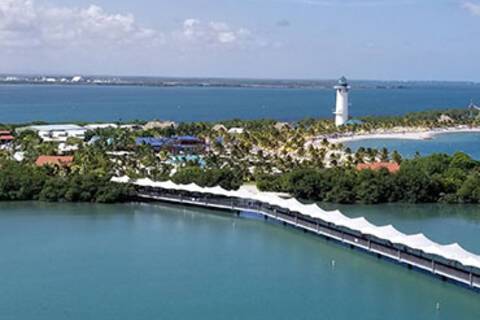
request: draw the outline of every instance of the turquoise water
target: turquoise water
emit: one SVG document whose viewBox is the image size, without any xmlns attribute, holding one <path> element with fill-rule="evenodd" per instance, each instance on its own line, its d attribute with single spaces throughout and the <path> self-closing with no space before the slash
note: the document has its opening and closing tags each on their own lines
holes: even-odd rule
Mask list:
<svg viewBox="0 0 480 320">
<path fill-rule="evenodd" d="M 384 147 L 391 151 L 396 150 L 406 157 L 413 157 L 417 151 L 422 155 L 428 155 L 434 153 L 443 153 L 452 154 L 458 151 L 464 152 L 476 159 L 480 159 L 480 133 L 447 133 L 437 135 L 431 140 L 418 140 L 396 139 L 366 139 L 345 143 L 345 146 L 349 147 L 353 150 L 356 150 L 360 147 L 367 147 L 380 149 Z"/>
<path fill-rule="evenodd" d="M 297 120 L 309 117 L 333 117 L 332 113 L 335 100 L 334 90 L 318 89 L 222 88 L 175 88 L 115 86 L 6 85 L 1 85 L 0 90 L 0 122 L 9 123 L 36 121 L 111 121 L 140 119 L 147 120 L 155 118 L 183 121 L 208 121 L 238 118 L 248 119 L 269 118 L 284 120 Z M 456 86 L 449 87 L 422 87 L 406 89 L 353 89 L 351 95 L 351 112 L 353 116 L 372 115 L 395 115 L 435 108 L 463 107 L 467 105 L 471 99 L 480 100 L 480 86 Z"/>
<path fill-rule="evenodd" d="M 110 206 L 31 203 L 1 203 L 0 220 L 0 319 L 310 319 L 478 319 L 480 314 L 479 294 L 453 285 L 295 230 L 259 220 L 240 218 L 212 211 L 195 210 L 157 205 L 114 205 Z M 436 209 L 429 217 L 409 218 L 420 227 L 425 226 L 442 238 L 447 221 L 435 218 L 445 209 Z M 463 216 L 459 207 L 450 223 L 478 228 L 478 221 L 467 211 Z M 479 250 L 479 233 L 471 232 L 472 246 Z M 350 215 L 366 210 L 361 208 L 350 207 Z M 460 226 L 451 232 L 462 232 Z M 441 310 L 435 309 L 438 302 Z"/>
</svg>

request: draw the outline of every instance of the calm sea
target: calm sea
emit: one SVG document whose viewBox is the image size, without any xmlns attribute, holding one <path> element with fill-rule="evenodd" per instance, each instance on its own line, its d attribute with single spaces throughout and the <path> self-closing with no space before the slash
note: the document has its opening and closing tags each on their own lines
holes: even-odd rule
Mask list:
<svg viewBox="0 0 480 320">
<path fill-rule="evenodd" d="M 424 156 L 436 153 L 441 153 L 452 154 L 458 151 L 466 153 L 478 160 L 480 160 L 480 133 L 447 133 L 434 136 L 432 140 L 418 140 L 396 139 L 367 139 L 350 142 L 344 144 L 354 150 L 356 150 L 360 147 L 371 148 L 375 148 L 379 149 L 385 147 L 390 151 L 397 150 L 405 157 L 412 158 L 417 152 Z"/>
<path fill-rule="evenodd" d="M 480 319 L 479 294 L 420 273 L 332 243 L 315 236 L 261 220 L 248 219 L 206 210 L 195 210 L 157 205 L 91 205 L 28 203 L 3 203 L 0 212 L 0 319 L 325 319 L 390 319 Z M 403 231 L 425 230 L 429 236 L 443 242 L 456 240 L 480 254 L 480 223 L 478 209 L 470 207 L 447 207 L 409 206 L 401 208 L 402 217 L 393 218 Z M 348 215 L 365 214 L 374 221 L 389 221 L 395 207 L 349 207 Z"/>
<path fill-rule="evenodd" d="M 125 205 L 53 204 L 30 203 L 2 203 L 0 213 L 0 319 L 309 319 L 466 319 L 480 319 L 479 294 L 338 245 L 320 238 L 260 220 L 241 218 L 212 211 L 169 206 L 131 204 Z M 237 118 L 268 118 L 295 120 L 307 117 L 330 117 L 335 94 L 330 90 L 296 89 L 250 89 L 51 86 L 0 86 L 0 122 L 6 123 L 35 121 L 106 121 L 159 118 L 180 121 L 215 120 Z M 401 205 L 340 207 L 349 216 L 364 215 L 377 224 L 393 224 L 405 233 L 423 232 L 440 243 L 458 242 L 468 249 L 480 254 L 480 211 L 477 206 Z M 385 90 L 352 90 L 353 115 L 389 115 L 435 108 L 464 106 L 473 98 L 480 98 L 479 89 L 458 87 Z M 463 145 L 464 135 L 448 135 L 426 143 L 438 142 L 446 138 L 451 151 L 473 142 L 471 134 Z M 445 150 L 437 145 L 423 150 Z"/>
<path fill-rule="evenodd" d="M 110 121 L 139 119 L 146 120 L 157 118 L 179 121 L 210 121 L 237 118 L 247 119 L 270 118 L 281 120 L 297 120 L 309 117 L 331 117 L 335 99 L 334 90 L 318 89 L 221 88 L 173 88 L 126 86 L 74 86 L 42 85 L 2 85 L 0 89 L 0 123 L 13 123 L 35 121 Z M 464 107 L 472 100 L 480 100 L 480 86 L 453 86 L 451 87 L 424 87 L 405 89 L 353 89 L 351 93 L 351 112 L 354 116 L 377 115 L 395 115 L 435 108 Z"/>
</svg>

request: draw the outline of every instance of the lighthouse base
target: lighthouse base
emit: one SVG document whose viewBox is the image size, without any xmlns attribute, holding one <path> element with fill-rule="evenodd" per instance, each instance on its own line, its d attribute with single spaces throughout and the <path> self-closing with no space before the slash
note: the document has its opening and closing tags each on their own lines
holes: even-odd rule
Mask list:
<svg viewBox="0 0 480 320">
<path fill-rule="evenodd" d="M 348 116 L 347 116 L 343 114 L 335 114 L 335 125 L 338 127 L 343 126 L 348 120 Z"/>
</svg>

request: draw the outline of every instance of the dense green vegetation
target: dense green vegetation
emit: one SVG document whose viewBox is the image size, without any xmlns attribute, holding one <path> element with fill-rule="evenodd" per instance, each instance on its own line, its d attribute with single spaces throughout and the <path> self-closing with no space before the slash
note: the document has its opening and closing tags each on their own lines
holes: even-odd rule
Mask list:
<svg viewBox="0 0 480 320">
<path fill-rule="evenodd" d="M 457 153 L 452 156 L 439 154 L 402 161 L 400 172 L 392 174 L 385 169 L 377 171 L 368 170 L 358 171 L 354 169 L 340 168 L 318 169 L 300 169 L 278 175 L 265 175 L 258 178 L 257 184 L 260 190 L 286 192 L 302 199 L 342 203 L 366 203 L 370 204 L 399 201 L 416 203 L 425 202 L 470 203 L 480 203 L 480 162 L 471 159 L 467 154 Z"/>
<path fill-rule="evenodd" d="M 109 203 L 127 201 L 132 193 L 131 187 L 110 182 L 110 177 L 91 174 L 69 173 L 69 174 L 54 172 L 59 168 L 45 167 L 40 168 L 32 165 L 21 164 L 13 161 L 2 161 L 0 164 L 0 201 L 36 200 L 51 201 L 89 202 Z"/>
</svg>

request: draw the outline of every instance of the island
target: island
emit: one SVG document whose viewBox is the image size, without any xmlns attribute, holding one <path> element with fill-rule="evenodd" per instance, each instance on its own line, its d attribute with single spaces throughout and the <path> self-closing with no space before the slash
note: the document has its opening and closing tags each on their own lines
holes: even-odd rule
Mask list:
<svg viewBox="0 0 480 320">
<path fill-rule="evenodd" d="M 400 137 L 431 138 L 436 132 L 479 132 L 479 110 L 474 108 L 422 112 L 393 117 L 364 117 L 337 127 L 331 119 L 306 119 L 294 123 L 278 122 L 274 120 L 232 120 L 215 123 L 205 122 L 177 123 L 170 121 L 134 121 L 130 123 L 84 123 L 56 124 L 37 123 L 16 125 L 3 124 L 0 128 L 0 200 L 26 200 L 98 202 L 106 203 L 129 201 L 133 194 L 131 187 L 111 183 L 112 177 L 127 176 L 134 178 L 148 178 L 158 181 L 170 180 L 180 184 L 194 183 L 207 187 L 219 186 L 233 191 L 243 185 L 263 191 L 277 192 L 307 201 L 343 203 L 432 202 L 461 203 L 480 203 L 480 162 L 461 152 L 451 155 L 441 154 L 403 159 L 396 150 L 365 148 L 351 150 L 342 144 L 345 140 L 374 137 L 380 134 Z"/>
</svg>

